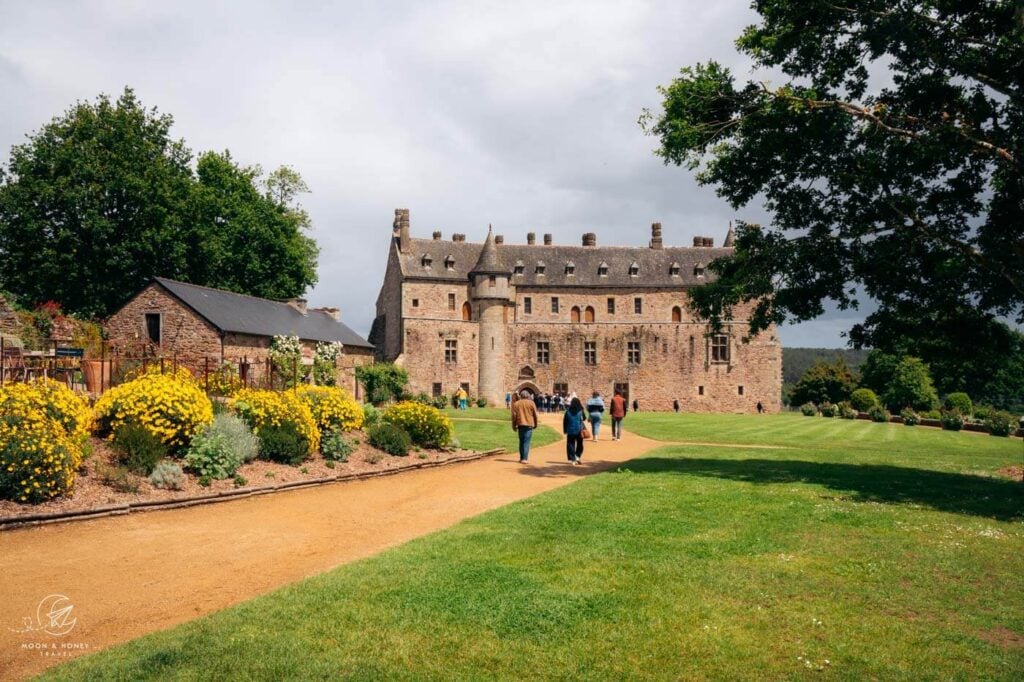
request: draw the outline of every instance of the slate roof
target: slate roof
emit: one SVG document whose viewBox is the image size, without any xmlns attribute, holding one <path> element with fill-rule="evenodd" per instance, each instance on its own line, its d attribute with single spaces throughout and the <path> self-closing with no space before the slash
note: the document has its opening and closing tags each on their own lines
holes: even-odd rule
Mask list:
<svg viewBox="0 0 1024 682">
<path fill-rule="evenodd" d="M 310 310 L 304 315 L 287 303 L 260 298 L 176 281 L 158 277 L 153 279 L 220 331 L 261 336 L 294 335 L 302 339 L 317 341 L 338 341 L 347 346 L 373 348 L 371 344 L 326 312 Z"/>
<path fill-rule="evenodd" d="M 483 245 L 480 250 L 480 254 L 475 266 L 468 274 L 511 274 L 510 270 L 502 264 L 502 260 L 498 252 L 498 247 L 494 239 L 493 231 L 489 228 L 488 234 Z"/>
<path fill-rule="evenodd" d="M 648 247 L 610 246 L 586 247 L 580 246 L 511 244 L 494 245 L 499 272 L 508 272 L 520 263 L 523 267 L 523 274 L 512 274 L 512 283 L 517 286 L 598 287 L 618 287 L 661 288 L 679 286 L 696 286 L 713 280 L 713 275 L 705 268 L 713 259 L 732 254 L 733 248 L 713 247 L 669 247 L 654 249 Z M 411 239 L 409 251 L 399 254 L 403 277 L 407 279 L 425 279 L 447 281 L 466 281 L 471 271 L 481 271 L 479 266 L 484 244 L 427 239 Z M 424 267 L 422 258 L 426 254 L 431 255 L 431 268 Z M 607 275 L 599 276 L 599 265 L 607 263 Z M 538 262 L 546 266 L 544 275 L 536 273 Z M 638 268 L 638 275 L 630 276 L 629 271 L 634 262 Z M 571 262 L 574 266 L 572 275 L 566 273 L 566 264 Z M 444 262 L 449 255 L 455 262 L 447 269 Z M 679 275 L 671 275 L 672 264 L 678 264 Z M 705 269 L 702 277 L 696 274 L 698 268 Z"/>
</svg>

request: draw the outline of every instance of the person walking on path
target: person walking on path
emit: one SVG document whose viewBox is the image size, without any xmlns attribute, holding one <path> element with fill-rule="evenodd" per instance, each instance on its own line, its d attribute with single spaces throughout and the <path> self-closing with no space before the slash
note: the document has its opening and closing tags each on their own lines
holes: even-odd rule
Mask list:
<svg viewBox="0 0 1024 682">
<path fill-rule="evenodd" d="M 467 410 L 467 401 L 468 395 L 466 391 L 461 387 L 460 387 L 456 395 L 459 403 L 459 410 Z"/>
<path fill-rule="evenodd" d="M 583 407 L 579 399 L 575 398 L 571 402 L 570 406 L 563 416 L 563 432 L 567 437 L 567 458 L 574 465 L 580 465 L 584 448 L 584 440 L 582 434 L 585 423 L 585 419 Z"/>
<path fill-rule="evenodd" d="M 617 390 L 610 402 L 610 414 L 612 421 L 612 428 L 613 442 L 621 439 L 622 423 L 626 413 L 626 402 L 621 393 Z"/>
<path fill-rule="evenodd" d="M 592 398 L 588 401 L 586 406 L 589 417 L 594 442 L 598 441 L 598 434 L 602 419 L 605 409 L 605 405 L 598 391 L 594 391 Z"/>
<path fill-rule="evenodd" d="M 533 430 L 538 426 L 538 415 L 535 402 L 530 399 L 529 391 L 524 389 L 520 395 L 521 399 L 513 403 L 511 411 L 512 415 L 512 429 L 518 433 L 519 449 L 519 463 L 527 464 Z"/>
</svg>

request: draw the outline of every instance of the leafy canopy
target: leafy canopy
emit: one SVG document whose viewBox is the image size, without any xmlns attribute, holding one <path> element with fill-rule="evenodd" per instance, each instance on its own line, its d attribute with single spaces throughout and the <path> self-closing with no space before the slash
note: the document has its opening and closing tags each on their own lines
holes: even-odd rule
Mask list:
<svg viewBox="0 0 1024 682">
<path fill-rule="evenodd" d="M 0 286 L 15 295 L 21 304 L 31 307 L 48 300 L 59 301 L 69 313 L 104 316 L 114 311 L 154 276 L 163 276 L 258 296 L 285 298 L 299 295 L 316 281 L 317 247 L 302 231 L 310 226 L 308 215 L 293 202 L 297 193 L 308 190 L 297 172 L 286 168 L 273 172 L 262 182 L 259 167 L 239 167 L 226 152 L 201 154 L 194 172 L 191 153 L 182 140 L 171 139 L 172 116 L 145 107 L 127 87 L 115 102 L 103 94 L 94 102 L 79 102 L 11 150 L 6 168 L 0 168 Z"/>
<path fill-rule="evenodd" d="M 1015 2 L 949 2 L 898 0 L 852 0 L 848 2 L 756 0 L 761 22 L 744 30 L 736 46 L 759 69 L 775 73 L 739 84 L 728 68 L 713 62 L 687 67 L 662 91 L 664 108 L 657 115 L 644 111 L 640 124 L 661 143 L 656 151 L 666 162 L 696 170 L 699 182 L 713 186 L 735 209 L 762 200 L 772 217 L 770 226 L 739 225 L 734 256 L 711 264 L 718 280 L 694 293 L 695 311 L 716 323 L 741 302 L 753 302 L 752 333 L 785 320 L 809 320 L 822 314 L 828 301 L 846 310 L 866 296 L 878 308 L 848 331 L 852 344 L 919 356 L 933 366 L 947 390 L 965 389 L 975 394 L 1017 341 L 998 317 L 1024 319 L 1024 177 L 1021 172 L 1024 134 L 1024 14 Z M 957 372 L 966 336 L 979 360 Z"/>
<path fill-rule="evenodd" d="M 408 374 L 406 370 L 392 363 L 375 363 L 370 365 L 356 366 L 355 371 L 356 379 L 362 384 L 365 390 L 367 401 L 375 405 L 380 405 L 389 401 L 399 399 L 405 394 L 408 381 Z"/>
<path fill-rule="evenodd" d="M 838 403 L 849 399 L 852 392 L 857 386 L 857 378 L 853 371 L 848 367 L 843 359 L 839 358 L 833 363 L 819 361 L 810 367 L 793 387 L 790 394 L 790 404 L 796 405 L 810 402 L 820 405 L 825 402 Z"/>
</svg>

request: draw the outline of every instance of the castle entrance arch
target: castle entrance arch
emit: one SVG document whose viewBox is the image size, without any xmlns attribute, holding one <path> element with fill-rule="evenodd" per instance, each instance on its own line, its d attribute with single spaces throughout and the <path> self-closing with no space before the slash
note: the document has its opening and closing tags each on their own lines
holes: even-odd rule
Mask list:
<svg viewBox="0 0 1024 682">
<path fill-rule="evenodd" d="M 514 390 L 514 394 L 517 395 L 523 390 L 528 390 L 531 394 L 535 396 L 541 393 L 539 387 L 532 381 L 526 380 L 528 381 L 520 381 Z"/>
</svg>

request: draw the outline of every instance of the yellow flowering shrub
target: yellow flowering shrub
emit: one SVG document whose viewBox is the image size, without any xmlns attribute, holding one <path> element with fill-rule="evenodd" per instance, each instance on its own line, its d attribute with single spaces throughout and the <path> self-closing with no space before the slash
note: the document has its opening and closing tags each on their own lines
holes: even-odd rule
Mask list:
<svg viewBox="0 0 1024 682">
<path fill-rule="evenodd" d="M 0 497 L 20 502 L 37 503 L 72 492 L 77 469 L 81 462 L 84 444 L 90 424 L 90 411 L 86 402 L 58 382 L 45 380 L 28 384 L 11 384 L 0 390 Z"/>
<path fill-rule="evenodd" d="M 261 428 L 268 426 L 280 426 L 285 423 L 293 423 L 298 433 L 310 442 L 310 451 L 318 450 L 320 442 L 320 432 L 309 406 L 293 391 L 278 392 L 265 390 L 243 389 L 236 392 L 231 404 L 236 413 L 249 425 L 258 436 Z"/>
<path fill-rule="evenodd" d="M 401 427 L 409 434 L 414 443 L 423 447 L 436 448 L 447 446 L 451 441 L 453 432 L 451 422 L 442 412 L 435 408 L 418 402 L 410 401 L 402 401 L 388 408 L 383 415 L 383 420 Z"/>
<path fill-rule="evenodd" d="M 308 405 L 318 426 L 322 430 L 348 431 L 358 429 L 362 426 L 364 417 L 361 405 L 354 400 L 343 390 L 336 387 L 304 385 L 296 389 L 296 393 L 300 399 Z"/>
<path fill-rule="evenodd" d="M 99 432 L 106 434 L 116 431 L 119 426 L 132 422 L 139 424 L 173 449 L 184 448 L 200 430 L 213 421 L 213 409 L 210 401 L 200 388 L 194 377 L 187 369 L 181 368 L 175 373 L 160 374 L 158 369 L 142 373 L 131 381 L 111 388 L 95 403 L 95 413 Z"/>
</svg>

